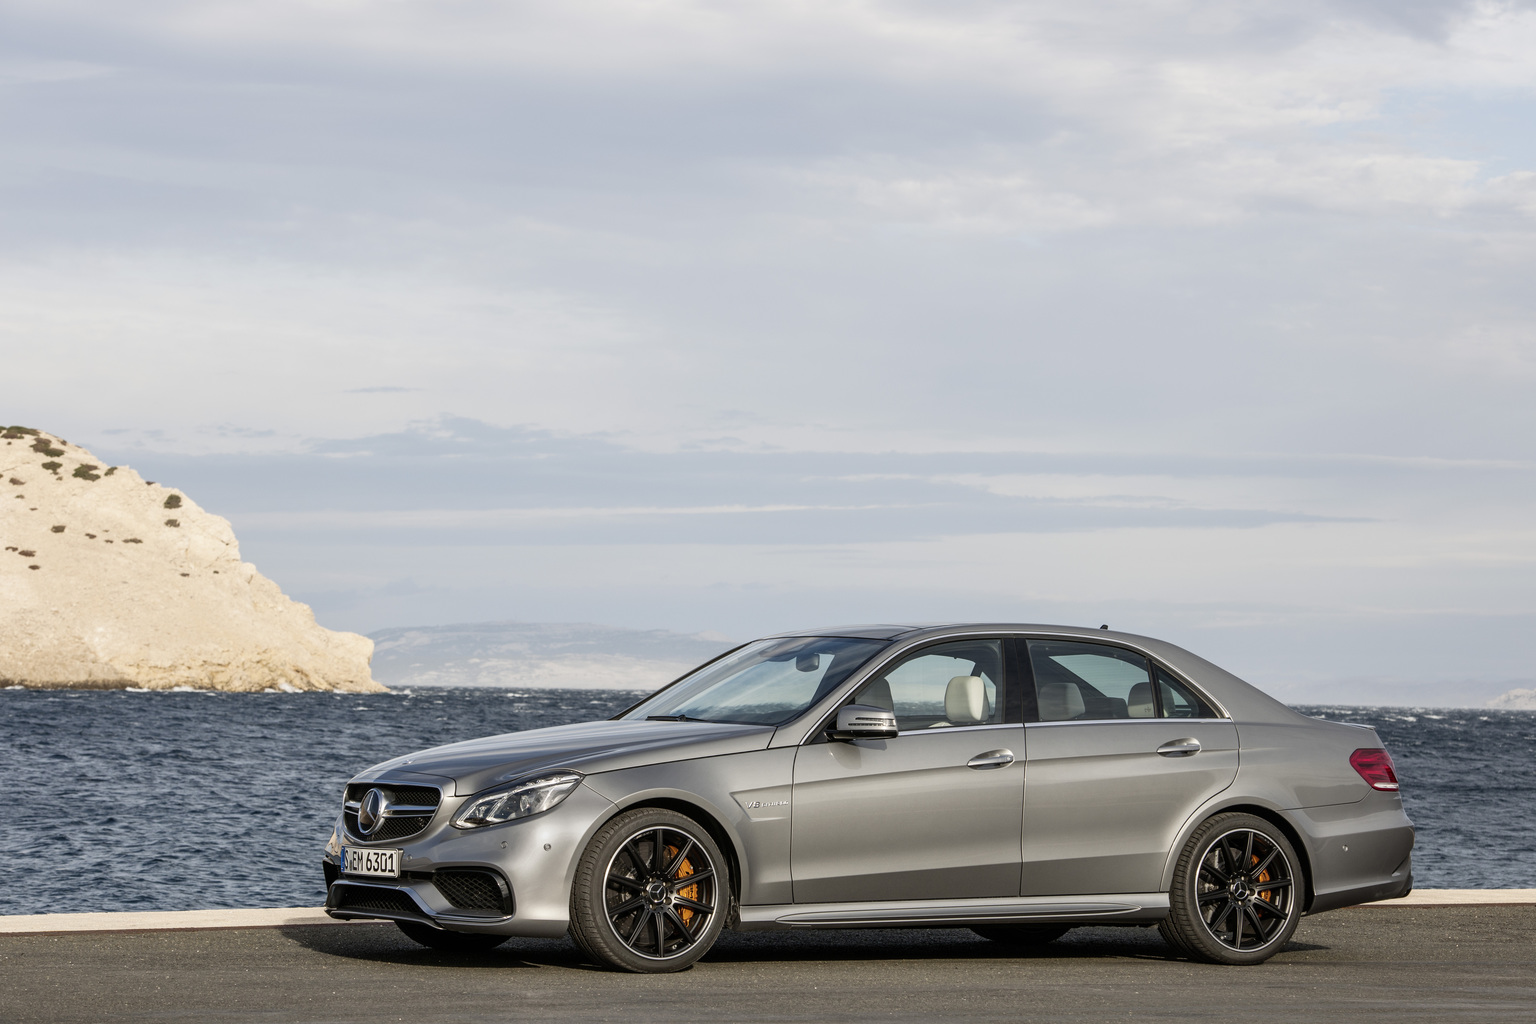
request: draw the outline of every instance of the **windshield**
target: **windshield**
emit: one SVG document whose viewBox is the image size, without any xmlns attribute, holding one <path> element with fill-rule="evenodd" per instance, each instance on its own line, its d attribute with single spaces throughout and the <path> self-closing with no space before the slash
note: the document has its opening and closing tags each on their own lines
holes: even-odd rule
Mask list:
<svg viewBox="0 0 1536 1024">
<path fill-rule="evenodd" d="M 813 637 L 756 641 L 715 662 L 706 665 L 622 715 L 624 719 L 668 718 L 703 721 L 779 725 L 795 718 L 833 690 L 888 643 L 888 641 L 831 637 Z"/>
</svg>

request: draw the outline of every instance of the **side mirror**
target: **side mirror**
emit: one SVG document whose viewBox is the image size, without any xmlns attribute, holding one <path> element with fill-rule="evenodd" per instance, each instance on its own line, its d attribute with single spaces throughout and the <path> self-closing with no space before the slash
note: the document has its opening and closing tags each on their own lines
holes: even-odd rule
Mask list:
<svg viewBox="0 0 1536 1024">
<path fill-rule="evenodd" d="M 833 740 L 887 739 L 896 737 L 898 733 L 896 718 L 892 711 L 868 705 L 853 704 L 843 707 L 838 711 L 835 725 L 828 733 Z"/>
</svg>

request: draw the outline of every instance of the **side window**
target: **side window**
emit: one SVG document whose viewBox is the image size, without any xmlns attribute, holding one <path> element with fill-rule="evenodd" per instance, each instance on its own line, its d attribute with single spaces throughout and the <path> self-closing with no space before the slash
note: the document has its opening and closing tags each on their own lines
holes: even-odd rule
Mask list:
<svg viewBox="0 0 1536 1024">
<path fill-rule="evenodd" d="M 893 710 L 900 730 L 904 731 L 1002 723 L 1003 719 L 1002 682 L 1002 643 L 998 640 L 968 640 L 942 644 L 920 650 L 866 684 L 855 696 L 854 702 Z"/>
<path fill-rule="evenodd" d="M 1095 643 L 1029 640 L 1028 646 L 1035 682 L 1040 721 L 1059 721 L 1152 718 L 1156 712 L 1150 667 L 1145 657 L 1126 650 Z"/>
<path fill-rule="evenodd" d="M 1155 670 L 1161 702 L 1162 716 L 1166 718 L 1211 718 L 1220 717 L 1212 708 L 1188 687 L 1158 666 Z"/>
</svg>

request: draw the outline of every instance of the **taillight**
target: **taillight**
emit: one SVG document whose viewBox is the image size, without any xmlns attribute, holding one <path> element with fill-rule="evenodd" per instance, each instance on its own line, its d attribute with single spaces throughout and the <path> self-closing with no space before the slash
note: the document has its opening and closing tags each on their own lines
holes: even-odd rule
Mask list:
<svg viewBox="0 0 1536 1024">
<path fill-rule="evenodd" d="M 1396 791 L 1400 789 L 1393 762 L 1388 752 L 1381 748 L 1362 748 L 1353 752 L 1349 759 L 1351 765 L 1364 780 L 1374 789 L 1384 791 Z"/>
</svg>

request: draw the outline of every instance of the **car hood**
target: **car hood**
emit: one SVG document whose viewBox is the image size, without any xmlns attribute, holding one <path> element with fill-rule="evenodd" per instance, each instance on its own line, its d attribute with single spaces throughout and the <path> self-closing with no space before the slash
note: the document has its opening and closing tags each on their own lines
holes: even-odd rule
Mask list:
<svg viewBox="0 0 1536 1024">
<path fill-rule="evenodd" d="M 561 768 L 589 774 L 667 761 L 693 759 L 765 748 L 776 730 L 771 726 L 699 722 L 612 720 L 544 728 L 492 736 L 431 748 L 381 763 L 355 777 L 354 782 L 409 780 L 412 775 L 454 780 L 453 794 L 463 797 L 535 772 Z"/>
</svg>

